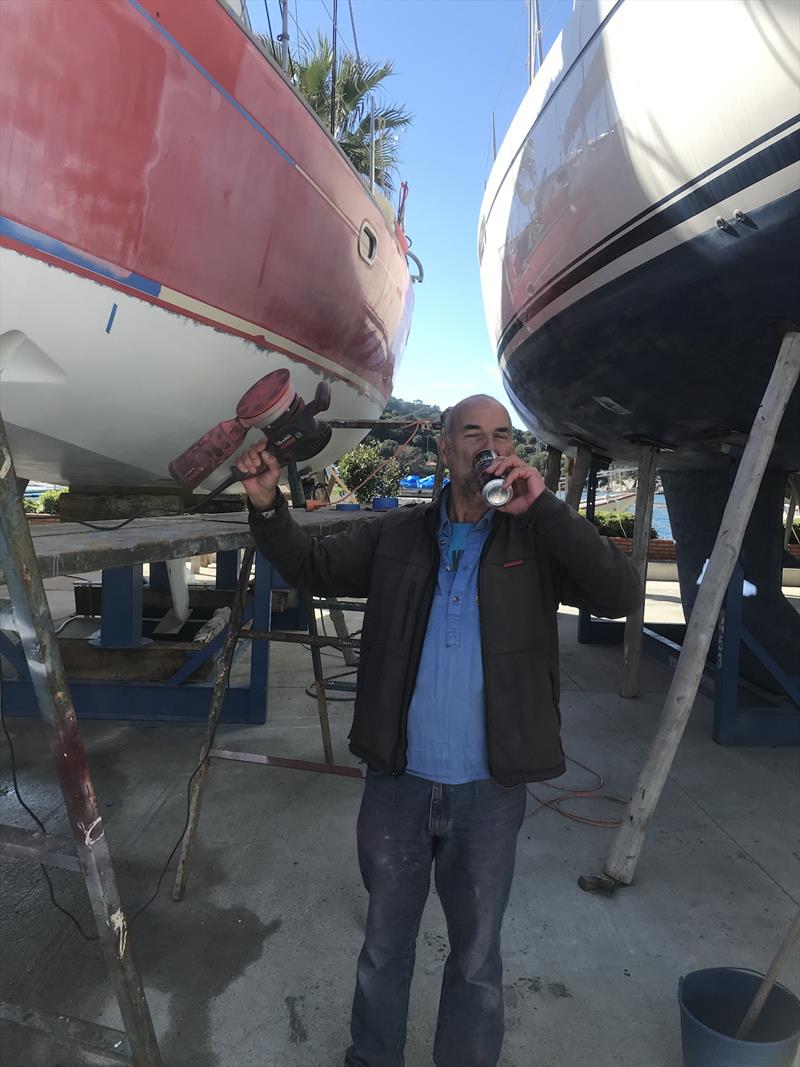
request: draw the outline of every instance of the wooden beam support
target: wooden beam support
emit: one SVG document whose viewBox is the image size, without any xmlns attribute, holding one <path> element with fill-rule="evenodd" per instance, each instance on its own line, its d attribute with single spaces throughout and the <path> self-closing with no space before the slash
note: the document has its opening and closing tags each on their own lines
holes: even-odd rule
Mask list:
<svg viewBox="0 0 800 1067">
<path fill-rule="evenodd" d="M 547 463 L 545 477 L 545 483 L 548 489 L 555 493 L 559 486 L 563 453 L 559 450 L 551 446 L 547 446 Z"/>
<path fill-rule="evenodd" d="M 739 556 L 744 535 L 764 472 L 772 452 L 780 423 L 800 372 L 800 333 L 790 333 L 785 336 L 768 385 L 752 427 L 723 516 L 714 547 L 689 620 L 683 645 L 651 747 L 635 788 L 627 812 L 616 835 L 605 868 L 606 874 L 620 884 L 631 884 L 649 824 L 660 797 L 698 691 L 708 652 L 727 588 Z"/>
<path fill-rule="evenodd" d="M 646 597 L 645 587 L 655 486 L 657 449 L 651 445 L 644 444 L 640 446 L 634 531 L 631 560 L 642 584 L 642 600 L 640 605 L 625 621 L 623 669 L 620 690 L 622 697 L 633 698 L 639 695 L 645 601 Z"/>
<path fill-rule="evenodd" d="M 569 479 L 566 496 L 566 503 L 575 510 L 579 510 L 581 497 L 586 481 L 592 458 L 592 448 L 578 442 L 573 472 Z"/>
</svg>

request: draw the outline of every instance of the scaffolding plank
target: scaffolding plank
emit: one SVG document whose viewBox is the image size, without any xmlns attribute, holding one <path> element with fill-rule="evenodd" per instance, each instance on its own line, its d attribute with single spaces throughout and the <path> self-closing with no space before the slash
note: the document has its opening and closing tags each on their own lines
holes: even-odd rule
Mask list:
<svg viewBox="0 0 800 1067">
<path fill-rule="evenodd" d="M 78 523 L 49 524 L 31 528 L 34 546 L 42 577 L 49 578 L 72 573 L 86 573 L 104 569 L 238 549 L 252 545 L 246 512 L 223 516 L 206 517 L 172 516 L 138 519 L 121 529 L 113 529 L 115 522 L 100 525 L 110 527 L 96 531 Z M 370 511 L 348 512 L 321 509 L 310 512 L 298 509 L 293 519 L 313 537 L 342 532 L 361 522 L 372 520 L 378 516 Z"/>
</svg>

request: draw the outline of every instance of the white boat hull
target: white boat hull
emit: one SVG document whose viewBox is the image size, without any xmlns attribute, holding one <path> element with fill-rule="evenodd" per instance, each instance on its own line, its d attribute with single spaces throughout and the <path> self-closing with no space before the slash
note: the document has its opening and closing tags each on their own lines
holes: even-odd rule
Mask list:
<svg viewBox="0 0 800 1067">
<path fill-rule="evenodd" d="M 236 403 L 245 390 L 267 372 L 286 366 L 299 395 L 310 400 L 321 376 L 331 381 L 332 401 L 326 419 L 378 419 L 384 403 L 380 395 L 368 395 L 366 383 L 343 379 L 341 369 L 317 356 L 317 363 L 268 350 L 238 336 L 6 248 L 0 249 L 0 406 L 9 436 L 18 476 L 80 487 L 116 487 L 175 486 L 167 471 L 168 462 L 220 420 L 233 417 Z M 334 430 L 330 445 L 310 463 L 316 471 L 336 460 L 363 437 L 364 430 Z M 209 489 L 227 474 L 227 465 L 203 484 Z"/>
</svg>

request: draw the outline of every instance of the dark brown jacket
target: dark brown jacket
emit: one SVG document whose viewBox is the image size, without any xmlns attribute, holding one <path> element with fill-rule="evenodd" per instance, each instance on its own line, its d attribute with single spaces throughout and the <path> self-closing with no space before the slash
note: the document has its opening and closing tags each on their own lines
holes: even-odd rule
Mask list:
<svg viewBox="0 0 800 1067">
<path fill-rule="evenodd" d="M 497 513 L 480 559 L 478 587 L 490 771 L 501 785 L 554 778 L 565 771 L 560 733 L 557 610 L 561 602 L 607 617 L 621 617 L 639 605 L 642 591 L 631 564 L 614 543 L 547 490 L 520 518 Z M 294 522 L 283 502 L 270 519 L 251 512 L 250 524 L 258 548 L 294 587 L 319 596 L 367 597 L 353 726 L 350 735 L 350 750 L 377 771 L 399 774 L 405 770 L 407 716 L 416 678 L 439 566 L 437 537 L 438 504 L 406 506 L 355 526 L 352 530 L 312 541 Z"/>
</svg>

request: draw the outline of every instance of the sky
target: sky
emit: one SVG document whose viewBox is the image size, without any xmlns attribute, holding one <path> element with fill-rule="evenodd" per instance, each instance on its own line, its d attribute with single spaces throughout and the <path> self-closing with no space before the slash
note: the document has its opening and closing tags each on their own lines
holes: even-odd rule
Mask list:
<svg viewBox="0 0 800 1067">
<path fill-rule="evenodd" d="M 386 82 L 385 101 L 401 103 L 414 114 L 414 123 L 402 134 L 400 178 L 410 186 L 405 227 L 425 271 L 424 283 L 415 287 L 416 300 L 409 341 L 394 386 L 394 396 L 448 406 L 470 393 L 485 392 L 507 401 L 484 318 L 476 246 L 479 208 L 491 163 L 491 113 L 495 113 L 498 147 L 528 86 L 527 9 L 524 0 L 351 0 L 359 52 L 372 60 L 393 59 L 396 74 Z M 330 36 L 332 0 L 290 0 L 290 51 L 296 43 L 298 23 L 304 34 L 315 36 L 318 28 Z M 546 52 L 572 11 L 572 0 L 539 0 L 543 47 Z M 280 28 L 279 0 L 246 0 L 253 31 L 267 33 L 266 4 L 275 34 Z M 347 0 L 338 0 L 338 26 L 345 48 L 353 49 L 353 34 Z M 523 426 L 512 411 L 515 425 Z"/>
</svg>

